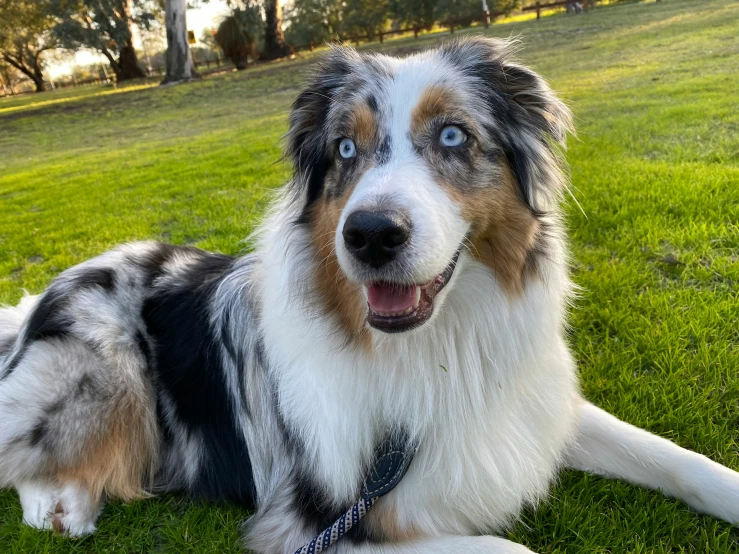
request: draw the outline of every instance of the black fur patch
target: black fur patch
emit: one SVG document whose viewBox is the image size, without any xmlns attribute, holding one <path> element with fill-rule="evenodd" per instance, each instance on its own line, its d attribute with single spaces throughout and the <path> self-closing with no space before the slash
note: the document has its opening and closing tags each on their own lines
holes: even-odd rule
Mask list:
<svg viewBox="0 0 739 554">
<path fill-rule="evenodd" d="M 139 348 L 141 352 L 145 359 L 147 367 L 151 372 L 152 369 L 152 362 L 153 360 L 149 344 L 144 335 L 142 331 L 137 331 L 136 336 L 136 341 Z"/>
<path fill-rule="evenodd" d="M 544 220 L 540 220 L 539 229 L 534 239 L 534 243 L 527 253 L 525 258 L 523 271 L 526 273 L 535 273 L 542 277 L 541 268 L 541 261 L 545 259 L 550 259 L 551 243 L 555 232 L 551 224 Z"/>
<path fill-rule="evenodd" d="M 60 338 L 67 335 L 70 321 L 65 320 L 61 313 L 68 303 L 68 293 L 71 291 L 58 291 L 52 286 L 40 299 L 38 303 L 33 310 L 27 324 L 25 336 L 25 347 L 32 341 L 53 338 Z"/>
<path fill-rule="evenodd" d="M 75 288 L 87 288 L 97 286 L 107 291 L 113 291 L 115 288 L 115 275 L 114 271 L 108 268 L 92 268 L 84 271 L 74 280 Z"/>
<path fill-rule="evenodd" d="M 330 502 L 323 488 L 319 486 L 309 477 L 301 474 L 296 483 L 296 504 L 300 515 L 309 528 L 313 528 L 316 535 L 335 523 L 351 506 L 332 507 Z M 344 535 L 354 543 L 371 542 L 376 542 L 380 539 L 372 535 L 365 524 L 361 522 Z"/>
<path fill-rule="evenodd" d="M 324 125 L 334 87 L 323 86 L 315 90 L 307 90 L 300 94 L 294 103 L 291 119 L 291 130 L 289 134 L 288 154 L 292 155 L 297 180 L 305 184 L 306 188 L 306 201 L 302 219 L 307 219 L 307 211 L 321 196 L 329 162 L 326 150 L 327 146 Z"/>
<path fill-rule="evenodd" d="M 154 372 L 158 388 L 164 391 L 173 403 L 178 424 L 198 433 L 202 437 L 204 454 L 200 475 L 191 492 L 211 500 L 228 500 L 250 507 L 254 506 L 256 492 L 247 447 L 235 421 L 231 395 L 227 387 L 218 347 L 217 332 L 209 323 L 209 309 L 213 294 L 220 281 L 232 266 L 234 259 L 226 256 L 201 253 L 199 261 L 188 268 L 188 278 L 179 284 L 169 285 L 145 302 L 142 312 L 151 341 L 151 355 L 154 360 Z"/>
<path fill-rule="evenodd" d="M 0 356 L 6 355 L 6 354 L 10 353 L 15 342 L 15 337 L 11 337 L 4 340 L 0 341 Z"/>
<path fill-rule="evenodd" d="M 392 144 L 390 136 L 386 135 L 381 142 L 378 147 L 375 153 L 375 160 L 378 165 L 382 165 L 390 161 L 392 150 Z"/>
<path fill-rule="evenodd" d="M 144 283 L 147 288 L 152 286 L 158 277 L 163 276 L 164 270 L 164 265 L 173 258 L 176 253 L 181 252 L 188 252 L 193 251 L 199 253 L 202 251 L 191 247 L 177 246 L 164 243 L 157 243 L 154 249 L 145 253 L 144 255 L 130 256 L 129 262 L 141 268 L 145 275 L 144 279 Z"/>
<path fill-rule="evenodd" d="M 35 447 L 40 445 L 44 439 L 46 435 L 46 427 L 48 423 L 46 419 L 41 419 L 32 429 L 28 434 L 27 440 L 30 446 Z"/>
<path fill-rule="evenodd" d="M 50 287 L 45 291 L 32 311 L 27 323 L 20 350 L 8 363 L 6 372 L 0 376 L 0 380 L 7 378 L 21 362 L 23 356 L 32 342 L 68 336 L 71 322 L 64 312 L 74 294 L 80 291 L 94 287 L 98 287 L 111 293 L 115 288 L 115 272 L 108 268 L 87 268 L 69 276 L 64 276 L 54 281 Z"/>
<path fill-rule="evenodd" d="M 324 489 L 313 481 L 309 476 L 301 473 L 298 477 L 295 488 L 296 499 L 296 503 L 299 513 L 308 526 L 314 529 L 316 534 L 322 531 L 334 523 L 339 517 L 345 513 L 349 506 L 336 507 L 331 505 L 330 500 L 326 494 Z"/>
</svg>

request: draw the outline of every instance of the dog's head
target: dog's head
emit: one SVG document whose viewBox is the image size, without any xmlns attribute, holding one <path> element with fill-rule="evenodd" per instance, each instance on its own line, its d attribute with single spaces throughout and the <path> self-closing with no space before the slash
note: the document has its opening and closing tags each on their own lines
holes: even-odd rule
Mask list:
<svg viewBox="0 0 739 554">
<path fill-rule="evenodd" d="M 563 183 L 558 151 L 571 124 L 570 113 L 539 75 L 511 61 L 509 42 L 473 37 L 403 59 L 361 54 L 349 48 L 335 48 L 325 57 L 310 86 L 296 100 L 290 118 L 287 152 L 294 162 L 294 184 L 302 212 L 299 223 L 308 227 L 319 258 L 314 276 L 327 306 L 353 335 L 366 332 L 366 325 L 385 332 L 402 332 L 421 326 L 440 308 L 461 256 L 470 256 L 487 265 L 510 294 L 522 293 L 542 216 L 553 208 Z"/>
</svg>

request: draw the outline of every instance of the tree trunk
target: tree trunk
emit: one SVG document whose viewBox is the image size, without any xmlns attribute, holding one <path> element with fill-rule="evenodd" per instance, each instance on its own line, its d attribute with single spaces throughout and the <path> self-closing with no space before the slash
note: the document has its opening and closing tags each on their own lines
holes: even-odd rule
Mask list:
<svg viewBox="0 0 739 554">
<path fill-rule="evenodd" d="M 116 76 L 118 81 L 139 78 L 144 78 L 145 74 L 138 64 L 138 61 L 135 49 L 131 40 L 128 43 L 121 46 L 119 50 L 118 68 L 116 68 Z"/>
<path fill-rule="evenodd" d="M 36 92 L 42 92 L 46 91 L 46 87 L 42 76 L 40 72 L 35 72 L 31 77 L 34 83 Z"/>
<path fill-rule="evenodd" d="M 138 78 L 144 78 L 145 74 L 138 64 L 137 55 L 133 43 L 131 13 L 131 0 L 123 0 L 121 20 L 126 25 L 127 31 L 125 40 L 118 44 L 119 59 L 117 61 L 117 66 L 113 65 L 116 75 L 117 81 L 121 81 Z"/>
<path fill-rule="evenodd" d="M 33 74 L 31 77 L 33 81 L 36 88 L 36 92 L 42 92 L 46 90 L 45 86 L 42 71 L 39 62 L 39 53 L 37 53 L 32 60 L 33 66 L 32 68 Z"/>
<path fill-rule="evenodd" d="M 265 35 L 264 39 L 265 45 L 264 51 L 260 58 L 264 60 L 273 60 L 279 58 L 288 56 L 291 52 L 291 50 L 285 41 L 282 29 L 282 10 L 280 0 L 267 0 L 264 5 L 265 15 Z"/>
<path fill-rule="evenodd" d="M 166 63 L 166 75 L 161 84 L 175 83 L 192 80 L 199 77 L 194 65 L 188 41 L 186 19 L 187 0 L 166 0 L 166 28 L 167 40 Z"/>
</svg>

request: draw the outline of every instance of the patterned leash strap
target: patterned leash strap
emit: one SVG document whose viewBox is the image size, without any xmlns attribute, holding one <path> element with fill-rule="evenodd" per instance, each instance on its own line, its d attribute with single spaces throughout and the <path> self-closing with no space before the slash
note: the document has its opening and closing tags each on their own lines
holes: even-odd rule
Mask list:
<svg viewBox="0 0 739 554">
<path fill-rule="evenodd" d="M 376 500 L 391 491 L 401 480 L 405 474 L 416 451 L 416 447 L 409 447 L 408 438 L 404 435 L 394 435 L 383 442 L 375 454 L 373 466 L 362 488 L 362 492 L 358 501 L 332 525 L 322 532 L 310 542 L 295 552 L 295 554 L 317 554 L 324 551 L 339 540 L 355 526 L 369 511 Z"/>
<path fill-rule="evenodd" d="M 305 545 L 294 554 L 316 554 L 322 552 L 336 542 L 342 537 L 355 525 L 360 521 L 369 510 L 375 501 L 373 498 L 367 499 L 361 498 L 355 504 L 330 527 L 325 530 L 316 537 L 309 543 Z"/>
</svg>

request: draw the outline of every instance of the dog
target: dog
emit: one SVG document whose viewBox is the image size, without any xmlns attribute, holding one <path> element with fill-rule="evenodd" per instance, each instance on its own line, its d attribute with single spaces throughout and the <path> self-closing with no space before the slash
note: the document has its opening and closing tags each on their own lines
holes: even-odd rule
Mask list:
<svg viewBox="0 0 739 554">
<path fill-rule="evenodd" d="M 18 306 L 0 311 L 0 486 L 18 489 L 25 524 L 74 536 L 92 533 L 106 498 L 130 500 L 162 491 L 186 491 L 197 497 L 237 502 L 254 510 L 245 527 L 245 545 L 257 553 L 293 553 L 354 505 L 382 444 L 396 439 L 412 458 L 397 486 L 380 499 L 337 545 L 341 553 L 530 552 L 524 547 L 494 535 L 543 498 L 561 469 L 572 468 L 629 481 L 681 499 L 698 511 L 739 523 L 739 473 L 604 413 L 581 397 L 575 364 L 567 344 L 565 316 L 574 288 L 568 276 L 566 241 L 558 205 L 567 185 L 562 150 L 573 125 L 570 111 L 539 75 L 514 61 L 511 43 L 473 36 L 401 59 L 336 46 L 325 55 L 307 88 L 295 99 L 285 145 L 295 173 L 277 196 L 255 236 L 253 253 L 235 258 L 189 247 L 147 242 L 124 245 L 61 273 L 39 297 L 25 297 Z"/>
</svg>

